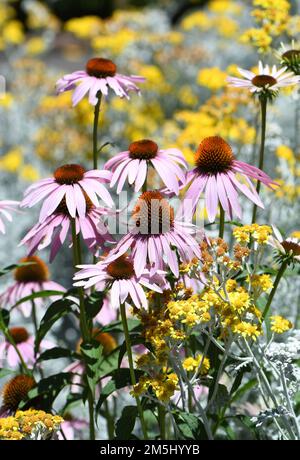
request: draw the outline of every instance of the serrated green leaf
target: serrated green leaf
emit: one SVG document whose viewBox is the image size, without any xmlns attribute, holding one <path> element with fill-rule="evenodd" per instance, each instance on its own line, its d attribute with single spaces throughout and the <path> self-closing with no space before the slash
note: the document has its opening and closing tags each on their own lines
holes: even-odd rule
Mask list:
<svg viewBox="0 0 300 460">
<path fill-rule="evenodd" d="M 101 332 L 107 332 L 122 333 L 123 331 L 123 326 L 121 321 L 116 321 L 104 326 L 101 330 Z M 128 328 L 129 332 L 137 331 L 140 326 L 140 321 L 135 319 L 130 318 L 129 317 L 127 321 L 128 323 Z"/>
<path fill-rule="evenodd" d="M 38 357 L 37 362 L 40 362 L 53 359 L 66 358 L 71 358 L 80 359 L 80 355 L 68 349 L 60 347 L 54 347 L 52 348 L 47 350 L 40 354 L 39 359 Z"/>
<path fill-rule="evenodd" d="M 173 412 L 174 417 L 178 428 L 183 438 L 187 440 L 208 440 L 207 435 L 204 426 L 199 417 L 193 414 L 178 410 Z"/>
<path fill-rule="evenodd" d="M 96 385 L 100 379 L 101 373 L 101 368 L 100 364 L 103 353 L 103 347 L 98 341 L 94 340 L 90 343 L 82 343 L 80 348 L 85 364 L 86 372 L 86 376 L 89 387 L 94 395 L 95 392 Z"/>
<path fill-rule="evenodd" d="M 64 387 L 72 383 L 74 374 L 70 372 L 68 373 L 62 373 L 56 374 L 46 378 L 40 380 L 34 388 L 29 392 L 27 400 L 22 402 L 20 405 L 20 409 L 28 407 L 33 407 L 44 410 L 50 412 L 52 409 L 53 404 L 55 400 Z"/>
<path fill-rule="evenodd" d="M 116 431 L 116 439 L 121 440 L 127 440 L 131 438 L 131 434 L 134 428 L 136 420 L 138 414 L 137 410 L 137 406 L 126 406 L 123 410 L 120 419 L 117 421 L 116 426 L 115 433 Z"/>
</svg>

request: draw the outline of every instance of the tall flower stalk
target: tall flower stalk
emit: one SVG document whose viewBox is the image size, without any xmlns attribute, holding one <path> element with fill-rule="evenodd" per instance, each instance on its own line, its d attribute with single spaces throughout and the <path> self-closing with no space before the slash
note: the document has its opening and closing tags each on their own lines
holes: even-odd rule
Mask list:
<svg viewBox="0 0 300 460">
<path fill-rule="evenodd" d="M 258 166 L 260 170 L 263 170 L 264 164 L 265 147 L 266 129 L 267 107 L 267 98 L 263 93 L 260 97 L 261 119 L 261 138 L 260 143 L 259 160 L 259 164 Z M 257 211 L 257 204 L 254 203 L 252 217 L 252 223 L 255 223 L 256 219 Z M 257 181 L 256 190 L 257 194 L 261 193 L 260 192 L 261 185 L 261 181 L 259 180 Z"/>
<path fill-rule="evenodd" d="M 95 106 L 94 113 L 93 134 L 93 167 L 94 169 L 98 169 L 98 137 L 99 117 L 100 113 L 101 101 L 102 97 L 100 91 L 97 95 L 98 99 L 97 103 Z"/>
<path fill-rule="evenodd" d="M 132 349 L 130 337 L 127 320 L 126 312 L 125 303 L 121 303 L 120 310 L 123 327 L 125 338 L 126 348 L 128 359 L 132 386 L 135 386 L 137 382 L 136 381 L 133 362 Z M 145 440 L 148 440 L 147 430 L 144 417 L 143 410 L 140 400 L 139 396 L 136 395 L 135 397 L 138 411 L 140 419 L 143 435 Z"/>
<path fill-rule="evenodd" d="M 80 304 L 80 328 L 82 337 L 84 342 L 89 342 L 91 338 L 90 330 L 89 329 L 85 311 L 84 292 L 83 288 L 78 287 L 79 298 Z M 74 269 L 77 270 L 76 267 L 81 264 L 81 258 L 80 237 L 76 233 L 76 224 L 74 218 L 72 221 L 72 231 L 73 253 Z M 93 393 L 88 386 L 88 396 L 89 418 L 89 424 L 90 440 L 95 440 L 95 430 L 94 407 L 94 397 Z"/>
</svg>

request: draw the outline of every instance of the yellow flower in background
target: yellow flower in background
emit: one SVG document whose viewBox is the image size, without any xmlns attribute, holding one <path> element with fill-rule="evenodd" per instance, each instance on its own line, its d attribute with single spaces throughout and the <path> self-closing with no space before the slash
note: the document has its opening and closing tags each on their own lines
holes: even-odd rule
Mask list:
<svg viewBox="0 0 300 460">
<path fill-rule="evenodd" d="M 277 147 L 276 152 L 275 152 L 278 157 L 286 160 L 289 164 L 293 166 L 295 164 L 296 160 L 296 159 L 293 152 L 291 148 L 285 145 L 281 145 Z"/>
<path fill-rule="evenodd" d="M 10 92 L 6 92 L 2 94 L 0 92 L 0 107 L 2 107 L 8 109 L 12 106 L 14 100 L 13 96 Z"/>
<path fill-rule="evenodd" d="M 300 231 L 295 231 L 291 233 L 291 237 L 294 238 L 300 239 Z"/>
<path fill-rule="evenodd" d="M 113 55 L 117 55 L 123 52 L 125 48 L 136 40 L 138 40 L 139 36 L 137 32 L 128 28 L 124 28 L 112 34 L 106 34 L 100 35 L 92 39 L 91 43 L 93 48 L 97 51 L 107 54 L 108 53 L 112 53 Z"/>
<path fill-rule="evenodd" d="M 188 15 L 182 20 L 181 25 L 182 29 L 186 31 L 196 28 L 199 28 L 203 30 L 207 30 L 211 27 L 212 21 L 211 23 L 211 18 L 205 13 L 201 11 L 198 11 Z"/>
<path fill-rule="evenodd" d="M 30 55 L 37 55 L 42 53 L 46 50 L 47 46 L 45 40 L 41 37 L 35 37 L 31 38 L 27 41 L 25 46 L 26 52 Z"/>
<path fill-rule="evenodd" d="M 94 37 L 97 37 L 100 33 L 104 31 L 104 23 L 99 17 L 95 16 L 86 16 L 79 18 L 75 18 L 68 20 L 65 24 L 65 30 L 74 34 L 79 38 L 84 39 L 90 39 Z"/>
<path fill-rule="evenodd" d="M 240 42 L 246 44 L 253 45 L 251 46 L 257 47 L 259 52 L 267 52 L 270 48 L 270 46 L 272 42 L 272 37 L 263 29 L 259 29 L 251 28 L 244 32 L 240 38 Z"/>
<path fill-rule="evenodd" d="M 23 165 L 20 171 L 20 177 L 26 181 L 30 182 L 34 182 L 38 180 L 40 177 L 39 171 L 33 166 L 29 164 L 24 164 L 26 165 Z"/>
<path fill-rule="evenodd" d="M 219 14 L 228 13 L 234 13 L 236 14 L 240 12 L 242 7 L 240 6 L 242 5 L 237 5 L 235 1 L 231 0 L 211 0 L 209 3 L 208 8 L 211 12 Z"/>
<path fill-rule="evenodd" d="M 205 68 L 200 70 L 197 76 L 197 83 L 201 85 L 206 87 L 212 91 L 216 91 L 222 88 L 227 84 L 226 82 L 227 74 L 217 67 L 213 67 L 209 68 Z"/>
<path fill-rule="evenodd" d="M 22 163 L 23 160 L 22 149 L 17 147 L 7 152 L 4 156 L 0 157 L 0 169 L 1 169 L 7 172 L 14 173 L 18 172 Z"/>
<path fill-rule="evenodd" d="M 283 317 L 279 315 L 275 315 L 270 317 L 271 321 L 271 330 L 276 333 L 280 334 L 285 332 L 289 330 L 293 327 L 293 325 L 290 321 Z"/>
<path fill-rule="evenodd" d="M 169 92 L 171 90 L 171 86 L 167 83 L 163 74 L 159 67 L 154 65 L 144 65 L 138 68 L 138 73 L 147 79 L 146 80 L 143 86 L 143 90 L 148 90 L 160 92 L 165 93 Z"/>
<path fill-rule="evenodd" d="M 23 43 L 25 39 L 22 23 L 16 20 L 12 20 L 3 26 L 2 33 L 2 37 L 3 41 L 9 45 L 19 45 Z"/>
<path fill-rule="evenodd" d="M 226 16 L 227 17 L 219 17 L 214 21 L 214 25 L 219 34 L 224 37 L 229 38 L 235 36 L 239 31 L 239 27 L 238 23 L 234 20 Z"/>
</svg>

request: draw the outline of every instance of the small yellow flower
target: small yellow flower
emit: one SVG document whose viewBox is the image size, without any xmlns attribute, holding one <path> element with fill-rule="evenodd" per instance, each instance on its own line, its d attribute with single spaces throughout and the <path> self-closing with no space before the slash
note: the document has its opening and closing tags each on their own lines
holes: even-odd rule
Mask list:
<svg viewBox="0 0 300 460">
<path fill-rule="evenodd" d="M 245 338 L 250 338 L 254 340 L 256 340 L 258 336 L 262 333 L 258 326 L 245 321 L 241 321 L 240 323 L 234 324 L 232 329 L 234 333 L 235 333 L 244 337 Z"/>
<path fill-rule="evenodd" d="M 271 330 L 276 333 L 280 334 L 285 332 L 292 328 L 294 326 L 293 325 L 290 321 L 283 317 L 279 315 L 275 315 L 270 317 L 271 321 Z"/>
</svg>

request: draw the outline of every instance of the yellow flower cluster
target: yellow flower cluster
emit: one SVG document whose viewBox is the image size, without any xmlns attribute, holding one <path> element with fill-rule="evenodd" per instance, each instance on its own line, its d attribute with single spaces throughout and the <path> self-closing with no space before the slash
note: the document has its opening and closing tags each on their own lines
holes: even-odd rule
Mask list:
<svg viewBox="0 0 300 460">
<path fill-rule="evenodd" d="M 81 39 L 91 39 L 98 36 L 102 32 L 104 31 L 104 24 L 102 20 L 97 16 L 85 16 L 78 18 L 73 18 L 69 20 L 65 23 L 65 30 L 72 33 L 76 36 Z"/>
<path fill-rule="evenodd" d="M 269 237 L 272 233 L 272 227 L 265 225 L 260 225 L 256 224 L 242 226 L 240 227 L 235 227 L 233 230 L 233 235 L 236 240 L 240 243 L 249 243 L 251 238 L 260 245 L 265 245 L 267 242 Z"/>
<path fill-rule="evenodd" d="M 280 334 L 285 332 L 289 330 L 293 327 L 293 325 L 290 321 L 283 317 L 279 315 L 275 315 L 270 317 L 271 321 L 271 330 L 276 333 Z"/>
<path fill-rule="evenodd" d="M 164 373 L 159 375 L 154 378 L 148 377 L 141 377 L 138 382 L 134 387 L 132 392 L 135 396 L 139 396 L 151 390 L 153 391 L 156 397 L 160 400 L 164 402 L 168 402 L 173 395 L 177 389 L 178 381 L 178 376 L 174 373 Z"/>
<path fill-rule="evenodd" d="M 247 278 L 248 283 L 252 282 L 251 283 L 252 288 L 259 292 L 266 292 L 272 288 L 273 287 L 273 283 L 270 275 L 266 274 L 258 275 L 260 274 L 255 274 L 250 277 Z"/>
<path fill-rule="evenodd" d="M 247 111 L 254 107 L 253 97 L 252 99 L 248 93 L 239 89 L 226 86 L 217 94 L 210 97 L 205 103 L 201 105 L 198 111 L 192 110 L 185 110 L 175 113 L 175 119 L 179 126 L 178 132 L 176 138 L 176 143 L 183 152 L 186 158 L 190 163 L 194 164 L 194 154 L 200 142 L 206 137 L 218 135 L 236 143 L 243 145 L 251 145 L 255 137 L 255 130 L 247 120 L 238 114 L 242 107 L 247 107 Z M 199 126 L 201 126 L 201 130 L 199 132 Z M 167 132 L 165 136 L 167 139 Z"/>
<path fill-rule="evenodd" d="M 183 362 L 183 368 L 188 371 L 195 372 L 196 370 L 202 375 L 206 375 L 208 372 L 210 368 L 210 362 L 208 358 L 203 356 L 202 354 L 198 354 L 194 359 L 194 357 L 190 357 L 186 358 Z"/>
<path fill-rule="evenodd" d="M 267 52 L 270 48 L 274 38 L 278 37 L 287 30 L 290 18 L 289 14 L 290 6 L 290 2 L 286 0 L 276 0 L 275 2 L 272 0 L 253 0 L 254 10 L 252 11 L 252 15 L 260 27 L 248 29 L 240 38 L 241 42 L 249 44 L 257 48 L 259 52 Z"/>
<path fill-rule="evenodd" d="M 226 81 L 227 73 L 223 71 L 217 67 L 214 67 L 210 68 L 204 68 L 199 71 L 197 78 L 197 82 L 198 84 L 206 87 L 212 91 L 216 91 L 222 88 L 224 88 L 227 83 Z"/>
<path fill-rule="evenodd" d="M 206 305 L 204 306 L 200 300 L 198 295 L 194 295 L 189 298 L 185 300 L 170 301 L 167 305 L 167 309 L 172 320 L 179 320 L 182 324 L 186 324 L 187 326 L 192 327 L 198 323 L 210 321 L 211 317 Z"/>
<path fill-rule="evenodd" d="M 252 338 L 250 339 L 256 340 L 259 335 L 261 335 L 261 330 L 259 326 L 255 324 L 246 321 L 242 321 L 232 326 L 234 327 L 232 328 L 233 332 L 247 339 L 248 338 Z"/>
<path fill-rule="evenodd" d="M 20 440 L 29 437 L 37 427 L 42 428 L 45 433 L 49 436 L 60 428 L 60 424 L 64 421 L 62 417 L 55 415 L 49 414 L 43 411 L 32 409 L 24 411 L 17 411 L 15 415 L 5 418 L 0 418 L 0 439 L 15 440 Z"/>
</svg>

